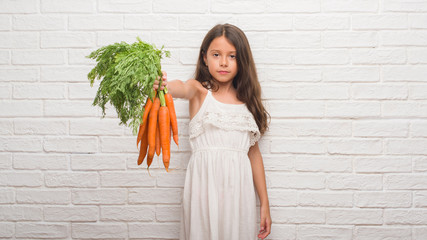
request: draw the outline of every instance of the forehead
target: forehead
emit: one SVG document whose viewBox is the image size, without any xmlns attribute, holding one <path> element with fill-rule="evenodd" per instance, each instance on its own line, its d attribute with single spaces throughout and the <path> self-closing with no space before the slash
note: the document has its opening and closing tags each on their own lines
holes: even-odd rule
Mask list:
<svg viewBox="0 0 427 240">
<path fill-rule="evenodd" d="M 208 51 L 216 51 L 231 52 L 235 52 L 236 50 L 235 46 L 224 36 L 220 36 L 220 37 L 215 38 L 211 43 L 208 49 Z"/>
</svg>

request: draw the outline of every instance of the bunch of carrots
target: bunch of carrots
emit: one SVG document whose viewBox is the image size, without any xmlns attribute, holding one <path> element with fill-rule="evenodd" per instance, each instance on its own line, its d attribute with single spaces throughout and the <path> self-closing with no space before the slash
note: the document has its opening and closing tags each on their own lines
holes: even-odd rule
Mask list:
<svg viewBox="0 0 427 240">
<path fill-rule="evenodd" d="M 147 97 L 145 105 L 141 125 L 140 123 L 137 139 L 137 146 L 140 145 L 138 161 L 137 162 L 139 166 L 142 163 L 147 155 L 147 166 L 149 168 L 153 160 L 155 152 L 158 157 L 162 151 L 162 160 L 167 172 L 168 171 L 170 159 L 171 135 L 174 141 L 178 146 L 178 132 L 177 119 L 175 111 L 173 99 L 170 93 L 169 94 L 165 87 L 163 90 L 153 91 L 153 98 Z"/>
</svg>

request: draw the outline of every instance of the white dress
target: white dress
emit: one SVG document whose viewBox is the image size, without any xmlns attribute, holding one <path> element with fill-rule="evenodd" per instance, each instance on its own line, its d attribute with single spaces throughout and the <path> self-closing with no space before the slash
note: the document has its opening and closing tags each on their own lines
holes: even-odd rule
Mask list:
<svg viewBox="0 0 427 240">
<path fill-rule="evenodd" d="M 225 104 L 215 99 L 209 90 L 199 111 L 189 123 L 190 139 L 192 155 L 188 164 L 183 195 L 180 236 L 180 240 L 257 240 L 257 228 L 256 197 L 248 151 L 260 138 L 260 133 L 252 115 L 248 110 L 245 104 Z"/>
</svg>

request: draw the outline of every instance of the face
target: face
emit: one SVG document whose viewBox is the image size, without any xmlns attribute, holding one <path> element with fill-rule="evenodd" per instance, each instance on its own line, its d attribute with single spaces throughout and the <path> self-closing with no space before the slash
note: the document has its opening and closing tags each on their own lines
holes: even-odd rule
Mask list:
<svg viewBox="0 0 427 240">
<path fill-rule="evenodd" d="M 234 46 L 228 39 L 223 36 L 221 36 L 214 39 L 211 43 L 205 55 L 204 56 L 204 60 L 208 67 L 210 73 L 215 80 L 220 83 L 231 83 L 238 71 L 236 56 L 236 50 Z"/>
</svg>

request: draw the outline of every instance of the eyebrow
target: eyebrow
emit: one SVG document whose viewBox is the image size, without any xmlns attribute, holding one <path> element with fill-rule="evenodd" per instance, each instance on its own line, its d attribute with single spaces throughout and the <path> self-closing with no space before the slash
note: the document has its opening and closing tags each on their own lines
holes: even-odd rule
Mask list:
<svg viewBox="0 0 427 240">
<path fill-rule="evenodd" d="M 222 52 L 221 50 L 213 49 L 211 50 L 209 51 L 211 52 L 215 52 L 213 51 Z M 230 51 L 227 53 L 236 53 L 236 51 Z"/>
</svg>

